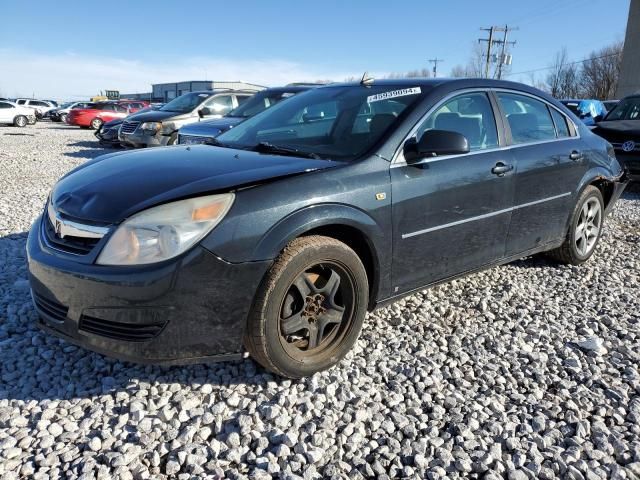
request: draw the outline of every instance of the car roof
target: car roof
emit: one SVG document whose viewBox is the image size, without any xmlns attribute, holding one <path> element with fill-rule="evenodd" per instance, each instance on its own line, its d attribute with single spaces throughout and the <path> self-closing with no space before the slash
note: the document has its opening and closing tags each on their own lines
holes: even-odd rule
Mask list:
<svg viewBox="0 0 640 480">
<path fill-rule="evenodd" d="M 260 93 L 264 92 L 275 93 L 298 92 L 305 91 L 310 89 L 319 87 L 320 84 L 316 85 L 297 85 L 278 87 L 273 87 L 267 88 L 255 93 Z"/>
</svg>

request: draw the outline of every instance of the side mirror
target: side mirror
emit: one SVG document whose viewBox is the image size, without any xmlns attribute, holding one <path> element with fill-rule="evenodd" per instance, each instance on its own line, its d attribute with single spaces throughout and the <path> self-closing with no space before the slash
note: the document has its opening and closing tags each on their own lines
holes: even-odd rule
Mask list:
<svg viewBox="0 0 640 480">
<path fill-rule="evenodd" d="M 442 130 L 426 130 L 418 142 L 412 138 L 406 141 L 403 148 L 404 157 L 407 164 L 415 163 L 424 158 L 446 155 L 465 154 L 470 152 L 468 140 L 465 136 L 457 132 Z"/>
<path fill-rule="evenodd" d="M 202 117 L 212 115 L 212 113 L 213 113 L 209 107 L 202 107 L 198 112 L 199 115 L 202 119 Z"/>
</svg>

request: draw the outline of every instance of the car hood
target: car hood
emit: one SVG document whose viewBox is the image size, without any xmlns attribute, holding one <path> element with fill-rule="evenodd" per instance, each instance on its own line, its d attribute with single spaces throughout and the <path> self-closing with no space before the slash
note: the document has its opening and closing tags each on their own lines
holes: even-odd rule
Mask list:
<svg viewBox="0 0 640 480">
<path fill-rule="evenodd" d="M 202 121 L 193 123 L 180 128 L 179 133 L 185 135 L 201 135 L 205 136 L 210 135 L 214 135 L 227 130 L 245 120 L 245 117 L 221 117 L 223 118 Z"/>
<path fill-rule="evenodd" d="M 114 153 L 97 158 L 82 165 L 63 177 L 55 186 L 51 195 L 53 206 L 61 213 L 75 219 L 107 224 L 118 223 L 135 213 L 152 206 L 183 198 L 233 190 L 237 187 L 252 185 L 284 177 L 344 165 L 340 162 L 263 154 L 255 152 L 199 145 L 189 147 L 177 146 L 148 150 Z"/>
<path fill-rule="evenodd" d="M 109 128 L 111 128 L 120 125 L 124 122 L 124 119 L 116 119 L 104 123 L 104 127 Z"/>
<path fill-rule="evenodd" d="M 640 120 L 617 120 L 613 121 L 602 121 L 597 124 L 597 131 L 616 133 L 636 135 L 640 136 Z"/>
<path fill-rule="evenodd" d="M 182 113 L 170 111 L 165 111 L 156 110 L 152 111 L 147 111 L 133 114 L 126 119 L 130 121 L 151 122 L 155 121 L 157 122 L 171 118 L 177 118 L 188 117 L 192 115 L 189 113 Z"/>
</svg>

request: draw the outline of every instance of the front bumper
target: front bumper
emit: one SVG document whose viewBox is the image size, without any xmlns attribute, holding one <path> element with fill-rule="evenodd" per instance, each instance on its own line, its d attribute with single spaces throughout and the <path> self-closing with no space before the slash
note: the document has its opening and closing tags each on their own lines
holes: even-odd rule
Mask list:
<svg viewBox="0 0 640 480">
<path fill-rule="evenodd" d="M 98 138 L 100 144 L 104 145 L 115 146 L 119 146 L 121 145 L 120 141 L 118 137 L 119 132 L 119 128 L 110 128 L 106 129 L 102 127 L 93 134 Z"/>
<path fill-rule="evenodd" d="M 160 132 L 153 135 L 139 128 L 137 128 L 133 133 L 127 134 L 120 132 L 118 138 L 122 144 L 138 148 L 139 147 L 145 147 L 166 146 L 169 142 L 170 134 L 166 135 Z"/>
<path fill-rule="evenodd" d="M 616 157 L 623 166 L 627 172 L 628 178 L 632 181 L 640 181 L 640 150 L 636 149 L 635 151 L 629 152 L 625 152 L 616 150 Z"/>
<path fill-rule="evenodd" d="M 157 364 L 178 364 L 237 359 L 242 356 L 242 339 L 254 294 L 271 261 L 237 264 L 227 263 L 202 247 L 196 247 L 181 257 L 155 265 L 131 267 L 111 267 L 78 262 L 78 256 L 52 249 L 42 236 L 41 216 L 30 231 L 27 243 L 29 276 L 35 307 L 40 317 L 39 326 L 44 330 L 88 349 L 128 361 Z"/>
</svg>

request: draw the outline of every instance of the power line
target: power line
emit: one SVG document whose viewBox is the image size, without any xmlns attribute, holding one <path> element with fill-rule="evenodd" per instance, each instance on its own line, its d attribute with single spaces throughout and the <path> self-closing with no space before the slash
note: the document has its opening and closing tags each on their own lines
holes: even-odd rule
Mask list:
<svg viewBox="0 0 640 480">
<path fill-rule="evenodd" d="M 585 59 L 571 62 L 568 62 L 562 65 L 567 66 L 586 62 L 591 60 L 595 60 L 619 55 L 623 52 L 615 52 L 617 53 L 608 54 L 594 57 L 586 58 Z M 526 71 L 516 72 L 505 74 L 505 76 L 510 76 L 519 75 L 538 72 L 539 71 L 549 70 L 557 67 L 553 65 L 551 66 L 543 67 Z"/>
</svg>

